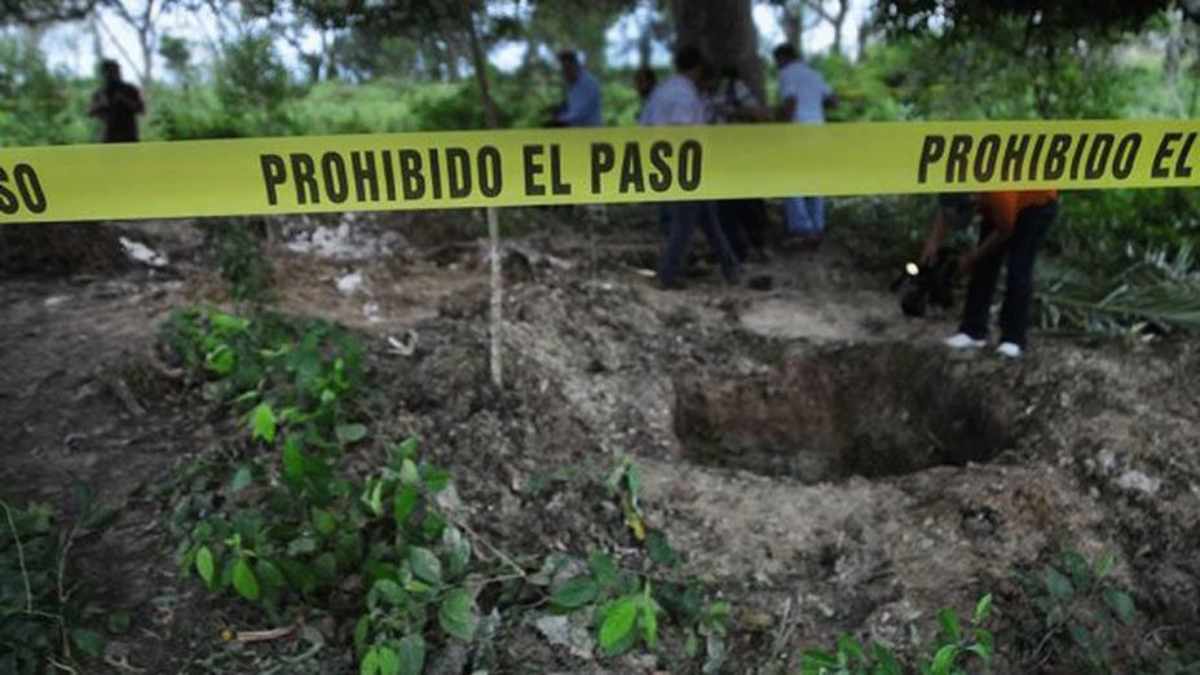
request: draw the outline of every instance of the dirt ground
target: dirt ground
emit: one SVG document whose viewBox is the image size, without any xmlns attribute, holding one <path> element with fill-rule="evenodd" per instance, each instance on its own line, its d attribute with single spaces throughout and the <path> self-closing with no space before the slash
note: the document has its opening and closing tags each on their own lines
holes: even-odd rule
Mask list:
<svg viewBox="0 0 1200 675">
<path fill-rule="evenodd" d="M 454 471 L 463 516 L 479 534 L 520 559 L 601 548 L 621 554 L 635 545 L 595 480 L 629 455 L 641 469 L 646 517 L 685 555 L 684 569 L 716 587 L 736 608 L 727 672 L 795 672 L 801 649 L 828 645 L 846 631 L 909 651 L 931 638 L 942 606 L 966 614 L 983 593 L 996 594 L 998 644 L 1014 644 L 1029 631 L 1011 571 L 1043 564 L 1063 549 L 1117 554 L 1116 577 L 1132 591 L 1140 619 L 1121 639 L 1139 655 L 1200 638 L 1200 349 L 1182 336 L 1151 341 L 1035 336 L 1027 358 L 1010 364 L 986 352 L 966 357 L 947 354 L 936 341 L 955 327 L 952 317 L 905 320 L 883 275 L 863 273 L 839 231 L 818 252 L 782 252 L 747 272 L 772 277 L 770 291 L 726 287 L 704 261 L 684 291 L 662 292 L 640 270 L 653 264 L 658 240 L 651 211 L 608 209 L 608 225 L 571 211 L 506 212 L 505 389 L 498 393 L 488 381 L 488 267 L 472 214 L 362 218 L 345 223 L 368 243 L 338 250 L 312 245 L 314 228 L 337 229 L 336 221 L 298 222 L 271 246 L 282 311 L 342 321 L 368 340 L 372 411 L 393 436 L 419 435 L 428 454 Z M 122 609 L 133 614 L 132 630 L 111 640 L 104 672 L 184 673 L 355 672 L 346 650 L 326 644 L 321 660 L 291 660 L 304 646 L 228 646 L 218 637 L 223 627 L 260 628 L 261 618 L 208 599 L 195 581 L 180 577 L 169 522 L 183 468 L 220 449 L 234 429 L 167 365 L 156 331 L 173 308 L 223 300 L 220 279 L 205 267 L 194 223 L 116 225 L 169 258 L 165 267 L 135 266 L 121 273 L 0 279 L 0 497 L 17 502 L 41 501 L 73 514 L 72 485 L 89 484 L 120 516 L 107 530 L 79 533 L 70 563 L 97 614 Z M 496 672 L 693 672 L 696 666 L 646 654 L 611 663 L 553 645 L 529 622 L 499 634 Z M 1022 661 L 1016 648 L 998 655 L 996 672 L 1071 672 Z M 407 357 L 389 348 L 389 336 L 417 345 Z"/>
</svg>

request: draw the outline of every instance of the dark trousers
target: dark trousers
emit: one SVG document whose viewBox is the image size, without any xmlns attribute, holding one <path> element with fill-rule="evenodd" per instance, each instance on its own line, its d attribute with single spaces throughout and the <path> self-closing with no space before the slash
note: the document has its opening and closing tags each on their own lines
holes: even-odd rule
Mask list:
<svg viewBox="0 0 1200 675">
<path fill-rule="evenodd" d="M 711 202 L 678 202 L 667 204 L 669 218 L 667 246 L 661 260 L 659 270 L 659 280 L 665 286 L 671 286 L 675 283 L 685 259 L 694 227 L 698 225 L 702 229 L 727 281 L 736 282 L 738 277 L 738 264 L 734 254 L 720 226 L 715 205 Z"/>
<path fill-rule="evenodd" d="M 1058 212 L 1058 202 L 1053 202 L 1045 206 L 1025 208 L 1018 216 L 1014 234 L 995 254 L 977 261 L 969 284 L 963 318 L 960 331 L 976 339 L 986 339 L 989 331 L 989 313 L 999 276 L 1001 265 L 1007 261 L 1006 292 L 1000 315 L 1001 340 L 1024 347 L 1029 326 L 1033 291 L 1033 274 L 1037 251 Z M 980 241 L 984 241 L 993 228 L 985 221 L 981 228 Z"/>
<path fill-rule="evenodd" d="M 765 249 L 765 238 L 767 223 L 765 201 L 757 199 L 740 199 L 718 201 L 718 213 L 723 233 L 739 261 L 745 261 L 751 249 L 761 251 Z"/>
</svg>

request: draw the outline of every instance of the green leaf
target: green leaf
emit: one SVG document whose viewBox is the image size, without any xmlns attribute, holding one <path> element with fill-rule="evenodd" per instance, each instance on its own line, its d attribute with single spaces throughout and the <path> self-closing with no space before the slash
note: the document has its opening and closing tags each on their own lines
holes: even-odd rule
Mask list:
<svg viewBox="0 0 1200 675">
<path fill-rule="evenodd" d="M 368 432 L 367 427 L 361 424 L 350 424 L 346 425 L 340 425 L 336 427 L 335 434 L 339 442 L 344 445 L 352 444 L 362 440 L 366 437 Z"/>
<path fill-rule="evenodd" d="M 577 609 L 595 601 L 599 594 L 601 589 L 594 579 L 589 576 L 582 575 L 574 577 L 566 582 L 552 593 L 550 601 L 552 605 L 560 609 L 569 610 Z"/>
<path fill-rule="evenodd" d="M 615 587 L 619 579 L 619 574 L 617 566 L 612 557 L 608 554 L 601 551 L 594 551 L 589 557 L 588 565 L 596 582 L 603 589 L 609 589 Z"/>
<path fill-rule="evenodd" d="M 425 465 L 421 469 L 422 480 L 427 490 L 432 493 L 437 493 L 446 489 L 449 485 L 451 480 L 451 476 L 449 472 L 440 468 Z"/>
<path fill-rule="evenodd" d="M 382 497 L 384 485 L 383 481 L 379 479 L 373 479 L 368 482 L 367 488 L 361 498 L 363 503 L 368 507 L 373 516 L 378 517 L 383 514 L 383 508 Z"/>
<path fill-rule="evenodd" d="M 379 596 L 385 599 L 393 606 L 403 606 L 406 599 L 406 593 L 400 585 L 391 579 L 381 579 L 376 581 L 372 588 L 371 594 Z"/>
<path fill-rule="evenodd" d="M 852 660 L 860 663 L 866 660 L 865 654 L 861 646 L 857 640 L 848 634 L 842 633 L 837 640 L 837 648 L 839 655 L 843 655 L 848 662 Z"/>
<path fill-rule="evenodd" d="M 1099 579 L 1104 579 L 1111 573 L 1115 565 L 1116 559 L 1115 555 L 1111 553 L 1108 553 L 1099 560 L 1096 567 L 1095 576 Z"/>
<path fill-rule="evenodd" d="M 1071 599 L 1074 594 L 1074 588 L 1069 579 L 1053 567 L 1047 567 L 1045 571 L 1044 581 L 1047 591 L 1055 598 L 1060 601 L 1066 601 Z"/>
<path fill-rule="evenodd" d="M 1130 595 L 1122 591 L 1114 589 L 1105 590 L 1104 599 L 1106 603 L 1120 621 L 1126 625 L 1131 625 L 1134 620 L 1136 610 L 1135 605 Z"/>
<path fill-rule="evenodd" d="M 472 551 L 471 546 L 458 528 L 449 525 L 442 533 L 442 545 L 445 550 L 446 570 L 447 576 L 452 579 L 460 576 L 466 573 L 470 560 Z"/>
<path fill-rule="evenodd" d="M 413 437 L 407 439 L 399 444 L 391 447 L 389 450 L 390 460 L 394 468 L 399 468 L 404 459 L 415 459 L 419 443 L 417 438 Z"/>
<path fill-rule="evenodd" d="M 603 650 L 611 655 L 627 640 L 632 633 L 641 601 L 641 595 L 625 596 L 615 602 L 609 609 L 604 618 L 599 631 L 599 643 Z"/>
<path fill-rule="evenodd" d="M 362 615 L 356 624 L 353 638 L 357 654 L 363 658 L 363 651 L 370 636 L 371 623 L 371 619 L 370 615 Z"/>
<path fill-rule="evenodd" d="M 385 658 L 384 651 L 391 651 L 386 648 L 377 646 L 370 649 L 360 663 L 360 675 L 381 675 L 385 674 L 383 662 Z M 395 669 L 389 674 L 395 675 Z M 395 658 L 394 652 L 391 658 Z"/>
<path fill-rule="evenodd" d="M 420 484 L 420 475 L 417 467 L 413 460 L 407 458 L 403 460 L 399 474 L 401 483 L 406 486 L 416 486 Z"/>
<path fill-rule="evenodd" d="M 110 633 L 118 635 L 128 632 L 131 622 L 131 617 L 128 611 L 119 610 L 109 613 L 107 620 L 107 628 Z"/>
<path fill-rule="evenodd" d="M 197 571 L 210 590 L 213 588 L 213 584 L 215 572 L 215 564 L 213 556 L 210 549 L 206 546 L 201 546 L 197 553 L 195 562 Z"/>
<path fill-rule="evenodd" d="M 933 660 L 930 671 L 932 675 L 950 675 L 951 670 L 958 655 L 958 645 L 946 645 L 937 651 Z"/>
<path fill-rule="evenodd" d="M 250 320 L 241 318 L 221 312 L 212 312 L 207 316 L 215 332 L 227 335 L 238 333 L 246 330 L 250 324 Z"/>
<path fill-rule="evenodd" d="M 473 639 L 478 622 L 475 614 L 473 598 L 463 589 L 453 589 L 442 601 L 439 612 L 439 622 L 443 630 L 448 634 L 465 642 L 469 642 Z"/>
<path fill-rule="evenodd" d="M 975 644 L 968 647 L 966 651 L 976 654 L 986 664 L 990 663 L 991 657 L 991 652 L 989 648 L 981 644 Z"/>
<path fill-rule="evenodd" d="M 891 650 L 883 645 L 876 643 L 873 646 L 873 653 L 876 664 L 876 675 L 903 675 L 903 669 Z"/>
<path fill-rule="evenodd" d="M 240 558 L 236 563 L 233 569 L 233 584 L 238 593 L 247 600 L 255 601 L 259 599 L 260 593 L 260 589 L 256 576 L 245 558 Z"/>
<path fill-rule="evenodd" d="M 648 553 L 651 560 L 657 564 L 669 567 L 674 567 L 679 561 L 679 557 L 675 550 L 671 547 L 665 534 L 659 530 L 655 529 L 650 531 L 647 536 L 647 541 Z"/>
<path fill-rule="evenodd" d="M 235 368 L 236 364 L 236 354 L 226 345 L 221 345 L 215 350 L 206 355 L 205 362 L 207 368 L 222 378 L 231 374 Z"/>
<path fill-rule="evenodd" d="M 946 637 L 948 642 L 954 643 L 958 643 L 962 637 L 960 621 L 955 612 L 951 609 L 945 608 L 938 612 L 938 620 Z"/>
<path fill-rule="evenodd" d="M 299 440 L 290 437 L 285 443 L 283 455 L 285 478 L 294 485 L 299 485 L 303 480 L 306 473 L 306 464 L 303 452 Z"/>
<path fill-rule="evenodd" d="M 269 403 L 263 402 L 258 405 L 254 410 L 252 414 L 252 440 L 263 440 L 269 443 L 273 443 L 276 436 L 276 417 Z"/>
<path fill-rule="evenodd" d="M 648 583 L 646 589 L 641 606 L 641 626 L 643 630 L 643 638 L 646 645 L 649 649 L 654 649 L 657 643 L 657 633 L 658 629 L 657 618 L 658 605 L 649 594 L 649 585 Z"/>
<path fill-rule="evenodd" d="M 264 558 L 258 558 L 255 565 L 255 570 L 259 579 L 268 586 L 274 588 L 281 589 L 287 587 L 287 581 L 281 570 L 271 561 Z"/>
<path fill-rule="evenodd" d="M 1062 562 L 1067 574 L 1077 589 L 1085 589 L 1089 587 L 1091 583 L 1091 569 L 1086 560 L 1080 553 L 1073 551 L 1067 551 L 1062 556 Z"/>
<path fill-rule="evenodd" d="M 827 669 L 832 669 L 838 667 L 838 661 L 836 657 L 830 653 L 819 650 L 810 650 L 803 653 L 801 657 L 801 667 L 803 675 L 823 675 Z"/>
<path fill-rule="evenodd" d="M 400 666 L 399 675 L 421 675 L 424 670 L 426 651 L 424 640 L 420 635 L 409 635 L 402 639 L 397 645 Z"/>
<path fill-rule="evenodd" d="M 311 511 L 312 522 L 317 532 L 324 536 L 328 536 L 332 534 L 337 530 L 338 524 L 334 516 L 327 511 L 313 507 Z"/>
<path fill-rule="evenodd" d="M 412 567 L 413 574 L 419 579 L 431 585 L 436 586 L 440 585 L 442 580 L 442 571 L 441 564 L 436 555 L 428 549 L 421 547 L 412 547 L 409 554 L 409 561 Z"/>
<path fill-rule="evenodd" d="M 976 605 L 973 616 L 973 624 L 977 625 L 981 624 L 989 618 L 992 610 L 993 596 L 989 593 L 982 597 Z"/>
<path fill-rule="evenodd" d="M 237 493 L 249 486 L 253 481 L 252 473 L 249 467 L 244 466 L 238 469 L 230 483 L 229 490 L 230 493 Z"/>
<path fill-rule="evenodd" d="M 102 635 L 94 631 L 83 629 L 73 629 L 71 633 L 72 642 L 82 651 L 90 657 L 95 658 L 99 658 L 103 656 L 105 645 L 105 640 Z"/>
<path fill-rule="evenodd" d="M 393 513 L 396 524 L 402 533 L 406 529 L 406 522 L 418 503 L 419 497 L 419 490 L 414 486 L 408 485 L 402 487 L 396 491 L 393 500 Z"/>
</svg>

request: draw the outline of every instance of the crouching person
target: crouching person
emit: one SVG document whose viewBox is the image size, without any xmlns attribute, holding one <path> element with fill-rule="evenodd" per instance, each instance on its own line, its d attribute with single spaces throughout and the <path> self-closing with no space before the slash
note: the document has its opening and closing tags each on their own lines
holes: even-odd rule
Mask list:
<svg viewBox="0 0 1200 675">
<path fill-rule="evenodd" d="M 698 225 L 702 228 L 728 282 L 735 285 L 738 281 L 739 273 L 737 260 L 720 226 L 715 203 L 709 201 L 667 203 L 668 237 L 666 249 L 660 261 L 658 273 L 659 281 L 664 288 L 678 288 L 680 284 L 678 277 L 684 264 L 693 228 Z M 693 47 L 683 47 L 675 54 L 674 63 L 676 74 L 655 87 L 647 101 L 640 122 L 648 126 L 675 125 L 702 125 L 706 123 L 707 109 L 697 87 L 703 76 L 705 63 L 701 52 Z"/>
<path fill-rule="evenodd" d="M 990 310 L 1002 264 L 1007 268 L 1006 291 L 999 319 L 1001 334 L 997 352 L 1004 357 L 1019 358 L 1025 349 L 1031 314 L 1035 261 L 1039 247 L 1057 216 L 1059 203 L 1058 191 L 982 192 L 977 199 L 978 209 L 982 217 L 979 244 L 959 259 L 959 273 L 970 277 L 963 317 L 958 333 L 945 340 L 947 346 L 954 349 L 978 349 L 986 346 L 989 332 Z M 937 251 L 946 233 L 948 218 L 938 217 L 935 222 L 925 247 L 925 254 Z"/>
</svg>

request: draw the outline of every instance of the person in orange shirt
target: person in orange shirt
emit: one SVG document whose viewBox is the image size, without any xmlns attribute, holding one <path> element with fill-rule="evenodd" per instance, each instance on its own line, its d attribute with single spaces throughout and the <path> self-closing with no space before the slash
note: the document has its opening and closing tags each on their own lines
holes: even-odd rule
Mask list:
<svg viewBox="0 0 1200 675">
<path fill-rule="evenodd" d="M 945 340 L 945 344 L 954 349 L 979 349 L 987 344 L 991 306 L 1002 263 L 1007 267 L 1006 292 L 1000 315 L 1001 340 L 996 352 L 1005 357 L 1019 358 L 1025 349 L 1032 304 L 1034 268 L 1037 251 L 1058 214 L 1059 196 L 1056 190 L 1044 191 L 1016 191 L 980 193 L 975 199 L 982 218 L 979 245 L 959 259 L 959 271 L 970 278 L 963 317 L 958 333 Z M 934 221 L 922 255 L 923 263 L 935 256 L 946 234 L 950 220 L 940 213 Z"/>
</svg>

